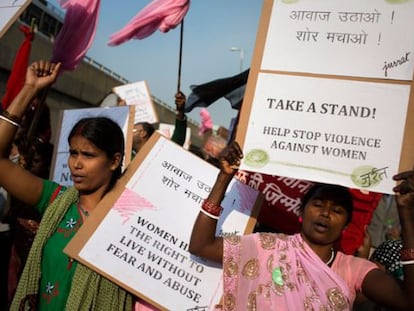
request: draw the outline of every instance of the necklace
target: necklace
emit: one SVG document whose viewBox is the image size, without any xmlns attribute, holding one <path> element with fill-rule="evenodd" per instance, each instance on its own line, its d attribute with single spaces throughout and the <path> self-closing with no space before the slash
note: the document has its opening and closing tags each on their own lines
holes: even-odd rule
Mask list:
<svg viewBox="0 0 414 311">
<path fill-rule="evenodd" d="M 90 213 L 82 207 L 82 205 L 78 203 L 78 205 L 79 209 L 84 216 L 87 217 L 91 214 Z"/>
<path fill-rule="evenodd" d="M 333 261 L 335 257 L 335 253 L 333 248 L 331 248 L 331 256 L 327 262 L 325 262 L 327 266 L 328 265 L 329 266 Z"/>
</svg>

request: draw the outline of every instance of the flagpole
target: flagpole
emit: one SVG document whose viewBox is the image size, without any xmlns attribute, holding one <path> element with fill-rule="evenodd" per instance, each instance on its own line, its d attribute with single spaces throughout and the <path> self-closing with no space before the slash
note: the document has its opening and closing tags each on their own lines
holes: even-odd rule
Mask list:
<svg viewBox="0 0 414 311">
<path fill-rule="evenodd" d="M 238 125 L 240 118 L 240 113 L 241 109 L 239 109 L 237 114 L 236 117 L 233 128 L 231 132 L 230 136 L 227 142 L 227 146 L 228 145 L 235 140 L 237 132 Z"/>
<path fill-rule="evenodd" d="M 179 57 L 178 75 L 177 90 L 177 92 L 179 92 L 181 87 L 181 72 L 182 62 L 183 38 L 184 18 L 181 23 L 180 30 L 180 40 Z"/>
<path fill-rule="evenodd" d="M 35 31 L 36 22 L 36 18 L 32 18 L 31 20 L 31 24 L 30 29 L 32 33 Z"/>
</svg>

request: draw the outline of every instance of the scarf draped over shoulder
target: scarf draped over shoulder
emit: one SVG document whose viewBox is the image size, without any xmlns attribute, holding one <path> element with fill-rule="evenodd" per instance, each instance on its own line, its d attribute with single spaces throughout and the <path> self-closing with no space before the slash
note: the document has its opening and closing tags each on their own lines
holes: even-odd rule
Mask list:
<svg viewBox="0 0 414 311">
<path fill-rule="evenodd" d="M 78 200 L 78 191 L 71 186 L 58 196 L 48 207 L 44 214 L 30 251 L 23 271 L 11 306 L 11 310 L 37 310 L 37 297 L 39 289 L 39 282 L 41 275 L 41 258 L 44 246 L 50 236 L 54 233 L 70 206 Z M 66 310 L 132 310 L 132 299 L 131 295 L 110 281 L 102 277 L 96 273 L 78 262 L 72 282 L 77 286 L 72 286 L 69 295 L 66 306 Z"/>
</svg>

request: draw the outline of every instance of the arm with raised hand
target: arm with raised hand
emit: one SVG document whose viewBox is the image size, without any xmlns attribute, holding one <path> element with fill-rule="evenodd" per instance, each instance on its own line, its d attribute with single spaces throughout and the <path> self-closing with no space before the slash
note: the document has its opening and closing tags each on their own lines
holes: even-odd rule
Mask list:
<svg viewBox="0 0 414 311">
<path fill-rule="evenodd" d="M 187 119 L 184 112 L 184 108 L 186 100 L 186 98 L 185 94 L 180 91 L 179 91 L 175 94 L 176 114 L 175 127 L 172 135 L 171 140 L 178 144 L 182 146 L 184 145 L 186 136 L 187 128 Z"/>
<path fill-rule="evenodd" d="M 0 120 L 0 184 L 8 193 L 26 203 L 32 205 L 36 204 L 41 194 L 43 183 L 41 179 L 31 174 L 17 165 L 13 164 L 9 159 L 9 154 L 11 145 L 20 121 L 34 96 L 41 90 L 49 86 L 56 80 L 60 64 L 55 64 L 45 61 L 38 61 L 31 64 L 26 71 L 25 83 L 22 89 L 3 113 Z"/>
<path fill-rule="evenodd" d="M 414 170 L 396 174 L 394 178 L 399 184 L 393 188 L 395 195 L 401 226 L 401 232 L 403 244 L 403 248 L 401 252 L 401 263 L 403 264 L 404 276 L 404 280 L 400 285 L 396 279 L 382 271 L 378 270 L 373 270 L 367 274 L 363 282 L 363 291 L 370 299 L 382 305 L 390 307 L 394 310 L 414 310 L 414 300 L 411 298 L 414 297 Z"/>
<path fill-rule="evenodd" d="M 189 251 L 193 254 L 200 257 L 222 263 L 223 251 L 223 238 L 215 236 L 217 222 L 218 216 L 216 212 L 222 201 L 228 186 L 236 171 L 235 167 L 239 166 L 242 156 L 242 152 L 239 146 L 236 142 L 233 142 L 223 150 L 219 156 L 220 171 L 208 197 L 203 203 L 202 208 L 194 224 L 190 242 Z"/>
<path fill-rule="evenodd" d="M 403 264 L 404 278 L 403 288 L 405 295 L 408 310 L 414 310 L 414 303 L 413 299 L 414 295 L 414 170 L 403 172 L 394 176 L 393 179 L 400 183 L 393 189 L 396 194 L 395 198 L 396 200 L 398 211 L 401 227 L 401 234 L 403 242 L 403 248 L 401 251 L 401 263 Z"/>
</svg>

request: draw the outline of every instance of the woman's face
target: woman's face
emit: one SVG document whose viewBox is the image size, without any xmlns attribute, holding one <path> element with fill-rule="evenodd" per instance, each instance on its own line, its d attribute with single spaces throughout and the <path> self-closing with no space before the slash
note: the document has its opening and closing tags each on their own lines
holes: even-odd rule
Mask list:
<svg viewBox="0 0 414 311">
<path fill-rule="evenodd" d="M 32 158 L 30 171 L 37 176 L 41 177 L 46 178 L 48 177 L 49 169 L 49 163 L 47 163 L 45 159 L 39 153 L 35 151 Z"/>
<path fill-rule="evenodd" d="M 345 208 L 334 201 L 325 197 L 322 193 L 316 193 L 307 203 L 302 212 L 302 235 L 310 244 L 326 245 L 330 245 L 339 239 L 344 228 L 346 227 L 348 218 L 348 213 Z"/>
<path fill-rule="evenodd" d="M 139 145 L 147 141 L 149 137 L 147 132 L 144 128 L 142 124 L 135 124 L 133 130 L 133 147 L 137 148 Z M 136 150 L 137 152 L 140 150 Z"/>
<path fill-rule="evenodd" d="M 68 163 L 75 188 L 82 193 L 92 193 L 98 191 L 105 192 L 111 179 L 113 173 L 120 163 L 120 156 L 118 153 L 113 159 L 109 159 L 105 152 L 97 147 L 87 139 L 82 136 L 76 135 L 70 141 L 70 155 L 68 159 Z"/>
</svg>

